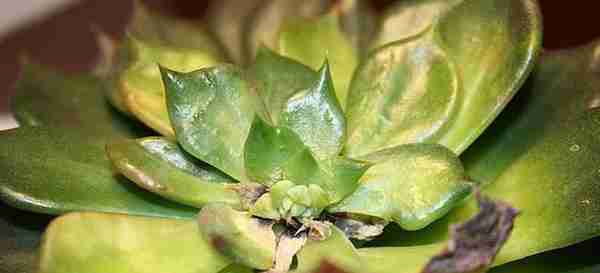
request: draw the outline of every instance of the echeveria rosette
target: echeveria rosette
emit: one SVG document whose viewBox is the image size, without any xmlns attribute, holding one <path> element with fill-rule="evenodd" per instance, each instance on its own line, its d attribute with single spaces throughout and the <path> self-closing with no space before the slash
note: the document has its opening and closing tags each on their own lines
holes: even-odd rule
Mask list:
<svg viewBox="0 0 600 273">
<path fill-rule="evenodd" d="M 598 51 L 596 46 L 545 57 L 528 88 L 565 87 L 569 80 L 584 78 L 576 96 L 525 91 L 490 130 L 464 156 L 466 171 L 457 156 L 484 130 L 516 92 L 532 68 L 540 43 L 540 22 L 536 2 L 524 0 L 502 1 L 494 0 L 432 1 L 400 1 L 382 15 L 379 27 L 372 25 L 374 14 L 363 1 L 343 1 L 333 6 L 325 1 L 248 1 L 234 21 L 209 15 L 209 29 L 138 9 L 124 42 L 116 50 L 105 47 L 108 59 L 97 70 L 103 79 L 88 75 L 64 76 L 30 64 L 20 82 L 13 108 L 22 128 L 1 133 L 7 148 L 0 152 L 0 163 L 10 171 L 0 176 L 0 195 L 7 203 L 23 209 L 52 214 L 76 212 L 59 218 L 49 226 L 40 253 L 39 272 L 100 272 L 109 268 L 114 272 L 250 272 L 254 269 L 287 271 L 296 253 L 298 272 L 311 271 L 324 259 L 352 272 L 395 272 L 399 267 L 415 273 L 444 246 L 448 222 L 463 221 L 474 214 L 472 202 L 460 203 L 469 193 L 473 183 L 484 182 L 486 195 L 507 201 L 522 210 L 506 248 L 501 251 L 497 264 L 588 239 L 598 233 L 593 222 L 597 216 L 594 179 L 594 111 L 598 106 L 595 91 Z M 390 233 L 369 245 L 411 245 L 413 236 L 429 244 L 421 246 L 357 249 L 348 239 L 348 235 L 363 239 L 377 235 L 385 224 L 419 231 Z M 530 179 L 541 179 L 552 193 L 552 216 L 540 217 L 529 212 L 549 204 L 529 201 L 528 194 L 543 194 Z M 566 161 L 559 152 L 547 148 L 567 141 L 573 157 Z M 532 131 L 540 132 L 535 139 L 525 144 L 509 136 Z M 553 119 L 530 123 L 527 118 L 542 118 L 544 105 L 553 105 Z M 135 118 L 164 136 L 158 137 L 138 126 L 128 125 Z M 544 229 L 556 236 L 531 239 L 535 229 Z M 115 111 L 100 98 L 104 92 L 125 117 Z M 210 8 L 219 12 L 232 4 L 224 0 Z M 566 98 L 574 103 L 564 111 L 557 102 Z M 17 259 L 35 259 L 29 247 Z M 573 178 L 578 183 L 553 191 L 556 187 Z M 542 130 L 555 121 L 566 128 Z M 220 64 L 228 59 L 248 67 Z M 514 160 L 523 156 L 536 162 L 529 164 Z M 363 25 L 356 18 L 359 14 L 368 19 Z M 523 169 L 530 165 L 538 167 L 533 171 Z M 582 105 L 590 112 L 578 113 Z M 557 81 L 546 80 L 559 74 Z M 452 210 L 448 217 L 435 221 Z"/>
</svg>

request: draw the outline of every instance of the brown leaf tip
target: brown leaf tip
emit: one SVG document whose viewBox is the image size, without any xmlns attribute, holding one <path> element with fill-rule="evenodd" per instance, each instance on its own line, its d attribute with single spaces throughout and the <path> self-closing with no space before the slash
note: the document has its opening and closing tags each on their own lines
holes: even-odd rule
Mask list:
<svg viewBox="0 0 600 273">
<path fill-rule="evenodd" d="M 433 257 L 423 269 L 422 273 L 467 273 L 482 272 L 491 265 L 495 257 L 508 238 L 512 230 L 515 218 L 518 214 L 518 210 L 506 203 L 498 201 L 494 201 L 482 196 L 478 191 L 476 195 L 479 205 L 480 212 L 472 218 L 461 224 L 454 225 L 450 228 L 451 238 L 446 248 L 439 254 Z"/>
</svg>

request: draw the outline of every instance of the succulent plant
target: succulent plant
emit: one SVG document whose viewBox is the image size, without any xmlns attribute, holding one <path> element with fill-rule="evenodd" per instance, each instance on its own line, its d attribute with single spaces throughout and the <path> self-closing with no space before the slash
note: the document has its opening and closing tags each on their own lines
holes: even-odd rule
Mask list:
<svg viewBox="0 0 600 273">
<path fill-rule="evenodd" d="M 197 24 L 154 13 L 138 3 L 124 40 L 117 42 L 100 33 L 98 39 L 103 53 L 93 73 L 66 75 L 26 60 L 12 108 L 21 128 L 1 132 L 0 166 L 0 198 L 10 206 L 35 213 L 62 215 L 49 223 L 38 251 L 33 227 L 43 228 L 46 217 L 27 224 L 0 219 L 7 249 L 0 259 L 0 272 L 24 271 L 45 273 L 144 272 L 312 272 L 325 261 L 347 272 L 538 272 L 541 258 L 520 259 L 588 240 L 600 234 L 600 140 L 600 42 L 574 49 L 540 54 L 541 16 L 534 0 L 399 0 L 380 15 L 365 1 L 215 1 L 204 24 Z M 580 266 L 576 260 L 545 267 L 545 272 L 565 272 Z M 1 207 L 6 218 L 27 217 L 27 213 Z M 595 262 L 577 254 L 583 266 Z"/>
</svg>

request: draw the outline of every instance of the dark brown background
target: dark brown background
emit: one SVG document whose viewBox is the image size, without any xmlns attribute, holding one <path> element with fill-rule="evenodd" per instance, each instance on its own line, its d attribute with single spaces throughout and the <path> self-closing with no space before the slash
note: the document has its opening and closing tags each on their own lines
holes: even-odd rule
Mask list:
<svg viewBox="0 0 600 273">
<path fill-rule="evenodd" d="M 28 26 L 0 38 L 0 113 L 6 106 L 8 97 L 12 92 L 12 86 L 18 74 L 17 60 L 20 53 L 24 52 L 43 63 L 55 66 L 68 72 L 88 69 L 97 51 L 93 34 L 90 30 L 90 25 L 95 25 L 107 32 L 118 36 L 122 34 L 123 28 L 131 11 L 132 2 L 119 0 L 108 0 L 100 1 L 88 0 L 74 6 L 34 25 Z M 553 49 L 575 46 L 589 41 L 596 37 L 600 37 L 600 20 L 598 13 L 600 9 L 600 1 L 594 0 L 575 0 L 571 1 L 549 0 L 540 0 L 544 22 L 544 48 Z M 148 2 L 153 6 L 183 17 L 196 18 L 203 15 L 207 1 L 175 0 L 149 0 Z M 381 0 L 375 2 L 379 8 L 384 7 L 389 1 Z"/>
</svg>

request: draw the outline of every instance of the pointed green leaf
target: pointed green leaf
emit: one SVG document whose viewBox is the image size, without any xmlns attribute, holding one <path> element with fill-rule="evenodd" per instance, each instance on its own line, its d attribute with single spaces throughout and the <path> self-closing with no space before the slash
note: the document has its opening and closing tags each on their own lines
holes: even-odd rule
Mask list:
<svg viewBox="0 0 600 273">
<path fill-rule="evenodd" d="M 246 23 L 246 29 L 244 37 L 244 45 L 246 52 L 246 56 L 252 61 L 258 50 L 263 44 L 276 51 L 281 28 L 285 20 L 295 17 L 310 18 L 320 15 L 327 11 L 331 5 L 331 1 L 323 0 L 306 0 L 302 1 L 290 0 L 266 0 L 256 7 L 250 18 Z"/>
<path fill-rule="evenodd" d="M 137 126 L 110 107 L 105 100 L 102 82 L 97 78 L 87 74 L 65 75 L 52 70 L 46 67 L 25 61 L 22 67 L 22 74 L 16 85 L 16 95 L 12 98 L 11 107 L 18 122 L 23 126 L 65 126 L 74 127 L 98 137 L 131 136 L 142 136 L 145 132 L 141 127 Z"/>
<path fill-rule="evenodd" d="M 310 183 L 317 184 L 328 193 L 329 197 L 331 203 L 335 203 L 340 201 L 355 191 L 359 186 L 360 182 L 359 180 L 372 165 L 368 162 L 355 160 L 341 157 L 337 157 L 321 163 L 320 173 L 305 182 L 304 184 Z"/>
<path fill-rule="evenodd" d="M 296 93 L 310 88 L 318 79 L 318 74 L 310 68 L 298 62 L 278 54 L 265 47 L 261 47 L 258 51 L 255 62 L 249 69 L 253 76 L 256 80 L 258 85 L 257 91 L 261 96 L 273 122 L 278 124 L 280 114 L 289 98 Z"/>
<path fill-rule="evenodd" d="M 174 137 L 174 133 L 169 121 L 165 103 L 164 92 L 157 63 L 174 70 L 186 72 L 213 65 L 223 60 L 223 54 L 216 43 L 203 27 L 198 24 L 163 15 L 152 11 L 139 1 L 134 1 L 134 10 L 132 18 L 127 28 L 128 34 L 124 43 L 117 49 L 115 54 L 108 54 L 109 62 L 113 66 L 104 73 L 107 82 L 109 82 L 108 95 L 114 105 L 132 114 L 151 128 L 165 136 Z"/>
<path fill-rule="evenodd" d="M 189 218 L 194 216 L 196 209 L 172 203 L 152 194 L 140 189 L 114 173 L 105 152 L 104 147 L 108 139 L 89 135 L 79 128 L 75 129 L 56 127 L 50 130 L 42 127 L 25 127 L 1 132 L 0 164 L 5 171 L 0 176 L 0 198 L 12 206 L 41 213 L 58 214 L 74 211 L 97 211 L 162 217 Z"/>
<path fill-rule="evenodd" d="M 188 155 L 175 143 L 160 137 L 151 137 L 135 140 L 125 140 L 109 144 L 107 148 L 108 156 L 118 171 L 142 188 L 171 200 L 184 204 L 196 207 L 201 207 L 210 202 L 222 202 L 239 207 L 239 196 L 236 191 L 235 185 L 236 181 L 214 168 Z"/>
<path fill-rule="evenodd" d="M 238 263 L 257 269 L 263 270 L 270 269 L 273 265 L 276 247 L 276 236 L 272 229 L 273 222 L 263 220 L 253 217 L 248 213 L 235 210 L 225 204 L 219 203 L 211 203 L 203 208 L 198 216 L 198 222 L 200 230 L 206 241 L 210 242 L 217 251 L 231 258 Z"/>
<path fill-rule="evenodd" d="M 283 127 L 276 127 L 272 126 L 259 117 L 255 117 L 246 141 L 244 155 L 246 171 L 249 179 L 255 182 L 268 186 L 282 180 L 290 180 L 295 183 L 299 183 L 307 177 L 318 170 L 318 165 L 308 149 L 294 132 L 287 128 Z"/>
<path fill-rule="evenodd" d="M 255 113 L 264 114 L 260 100 L 254 89 L 239 69 L 226 65 L 203 69 L 188 73 L 181 73 L 162 68 L 162 74 L 167 96 L 167 103 L 170 119 L 174 127 L 178 142 L 187 152 L 217 168 L 238 180 L 244 179 L 243 154 L 244 145 L 253 118 Z"/>
<path fill-rule="evenodd" d="M 149 42 L 129 36 L 124 46 L 127 52 L 123 53 L 126 57 L 126 68 L 118 74 L 118 88 L 128 110 L 141 121 L 161 134 L 174 139 L 174 132 L 168 115 L 163 86 L 158 64 L 178 71 L 187 72 L 214 65 L 219 62 L 220 58 L 201 49 L 189 48 L 181 48 Z"/>
<path fill-rule="evenodd" d="M 308 149 L 294 132 L 284 127 L 274 127 L 264 121 L 260 118 L 256 118 L 250 131 L 246 144 L 245 159 L 248 177 L 258 183 L 271 186 L 276 182 L 289 179 L 291 184 L 306 185 L 315 184 L 320 186 L 327 194 L 330 203 L 337 202 L 354 191 L 358 185 L 358 181 L 370 165 L 369 163 L 339 157 L 335 157 L 324 161 L 317 161 Z"/>
<path fill-rule="evenodd" d="M 47 229 L 41 249 L 40 268 L 39 273 L 106 273 L 108 268 L 113 273 L 156 273 L 165 272 L 196 273 L 200 272 L 217 273 L 231 263 L 228 259 L 218 254 L 210 243 L 204 240 L 200 234 L 196 221 L 164 219 L 147 217 L 141 217 L 113 214 L 85 213 L 73 213 L 56 219 Z"/>
<path fill-rule="evenodd" d="M 600 162 L 600 114 L 598 104 L 600 81 L 598 74 L 600 63 L 600 40 L 585 46 L 569 50 L 550 52 L 542 57 L 530 80 L 498 119 L 462 157 L 468 175 L 486 185 L 483 191 L 486 195 L 505 201 L 522 212 L 516 220 L 512 234 L 496 259 L 498 265 L 550 250 L 565 247 L 600 235 L 599 221 L 600 205 L 598 182 L 599 175 L 597 162 Z M 472 200 L 453 211 L 426 231 L 432 242 L 446 239 L 449 225 L 466 219 L 473 215 L 476 207 Z M 388 238 L 387 246 L 413 243 L 400 238 Z M 405 250 L 397 248 L 396 256 Z M 410 237 L 419 237 L 424 234 L 415 234 Z"/>
<path fill-rule="evenodd" d="M 540 47 L 541 22 L 537 4 L 530 0 L 473 0 L 469 1 L 402 1 L 399 8 L 384 22 L 384 40 L 392 40 L 385 30 L 398 31 L 397 41 L 377 50 L 357 71 L 350 90 L 347 109 L 348 115 L 349 138 L 347 147 L 349 155 L 354 157 L 397 145 L 416 142 L 433 142 L 441 144 L 460 154 L 474 141 L 505 106 L 522 84 L 532 67 Z M 371 136 L 381 136 L 379 140 L 372 141 Z"/>
<path fill-rule="evenodd" d="M 288 100 L 281 115 L 280 125 L 287 127 L 296 133 L 317 159 L 323 160 L 337 156 L 341 150 L 345 139 L 346 127 L 344 114 L 336 97 L 331 77 L 328 63 L 325 63 L 319 72 L 319 79 L 308 89 L 296 94 Z"/>
<path fill-rule="evenodd" d="M 368 156 L 366 159 L 376 163 L 360 179 L 360 185 L 354 193 L 329 210 L 333 212 L 341 212 L 378 217 L 388 221 L 394 221 L 403 228 L 409 230 L 421 229 L 444 215 L 469 193 L 471 187 L 464 179 L 464 169 L 458 158 L 449 150 L 440 145 L 426 144 L 407 144 Z"/>
<path fill-rule="evenodd" d="M 352 244 L 346 237 L 344 233 L 336 227 L 332 225 L 330 225 L 331 235 L 323 241 L 309 240 L 297 254 L 298 262 L 298 267 L 294 272 L 304 273 L 313 272 L 324 262 L 331 263 L 348 272 L 372 272 L 366 270 L 362 263 L 362 260 L 357 251 Z"/>
<path fill-rule="evenodd" d="M 305 64 L 314 69 L 319 68 L 325 59 L 328 59 L 332 67 L 331 72 L 337 96 L 343 108 L 346 104 L 346 99 L 348 92 L 352 75 L 358 63 L 358 53 L 346 36 L 341 32 L 338 17 L 333 13 L 314 20 L 306 19 L 299 19 L 290 21 L 282 28 L 279 39 L 278 48 L 280 53 Z"/>
</svg>

